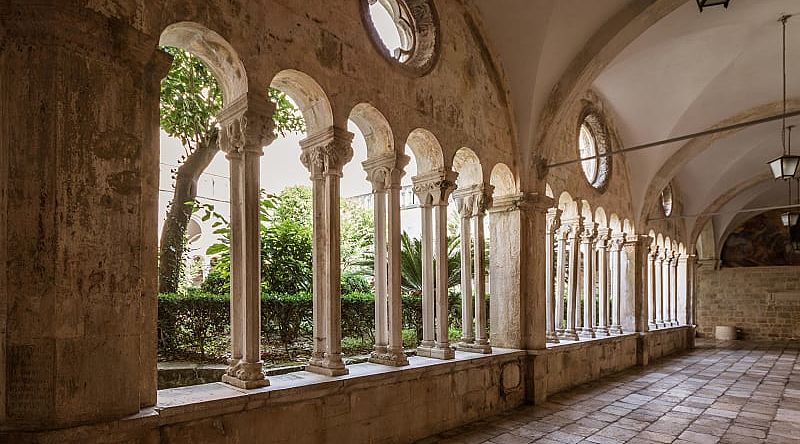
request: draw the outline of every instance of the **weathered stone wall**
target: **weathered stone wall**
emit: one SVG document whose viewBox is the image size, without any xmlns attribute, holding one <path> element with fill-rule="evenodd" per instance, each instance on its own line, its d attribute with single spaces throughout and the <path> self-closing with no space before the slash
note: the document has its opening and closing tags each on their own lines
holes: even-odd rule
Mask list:
<svg viewBox="0 0 800 444">
<path fill-rule="evenodd" d="M 725 268 L 718 270 L 699 268 L 696 277 L 696 320 L 701 337 L 713 338 L 715 325 L 734 325 L 742 330 L 742 339 L 757 340 L 800 339 L 800 267 L 756 267 L 754 268 Z"/>
<path fill-rule="evenodd" d="M 638 365 L 647 365 L 653 361 L 677 352 L 687 350 L 694 346 L 692 340 L 694 330 L 690 327 L 674 327 L 642 334 L 636 333 L 568 344 L 554 345 L 545 350 L 529 351 L 528 380 L 529 399 L 540 402 L 548 396 L 588 382 L 600 380 L 604 377 Z"/>
</svg>

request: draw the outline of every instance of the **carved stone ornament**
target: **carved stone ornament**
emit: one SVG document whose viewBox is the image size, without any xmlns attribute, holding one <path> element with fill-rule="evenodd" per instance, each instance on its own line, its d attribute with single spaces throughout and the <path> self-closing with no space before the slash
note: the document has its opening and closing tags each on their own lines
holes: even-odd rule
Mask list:
<svg viewBox="0 0 800 444">
<path fill-rule="evenodd" d="M 336 174 L 341 175 L 342 167 L 352 159 L 353 155 L 352 142 L 353 134 L 345 130 L 335 127 L 331 127 L 317 134 L 310 136 L 300 142 L 302 149 L 301 157 L 300 159 L 303 164 L 313 175 L 332 174 Z"/>
</svg>

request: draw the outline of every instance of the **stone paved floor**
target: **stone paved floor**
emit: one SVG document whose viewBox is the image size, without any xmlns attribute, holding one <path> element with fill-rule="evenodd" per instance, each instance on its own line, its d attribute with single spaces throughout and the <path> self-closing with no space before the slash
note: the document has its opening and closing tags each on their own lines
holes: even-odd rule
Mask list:
<svg viewBox="0 0 800 444">
<path fill-rule="evenodd" d="M 800 443 L 800 365 L 798 344 L 759 344 L 738 343 L 718 347 L 712 344 L 702 345 L 690 353 L 663 360 L 645 369 L 636 369 L 553 396 L 546 403 L 536 407 L 528 406 L 426 439 L 421 442 L 518 444 L 533 443 L 704 443 Z"/>
</svg>

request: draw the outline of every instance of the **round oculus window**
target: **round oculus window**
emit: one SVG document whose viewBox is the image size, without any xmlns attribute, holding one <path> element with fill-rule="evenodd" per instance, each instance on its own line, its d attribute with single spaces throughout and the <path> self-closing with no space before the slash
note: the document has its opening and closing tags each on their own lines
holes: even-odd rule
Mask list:
<svg viewBox="0 0 800 444">
<path fill-rule="evenodd" d="M 673 194 L 671 185 L 667 185 L 661 192 L 660 198 L 662 207 L 665 217 L 671 216 L 673 209 Z"/>
<path fill-rule="evenodd" d="M 597 115 L 590 113 L 584 119 L 579 128 L 578 141 L 578 153 L 581 160 L 581 168 L 584 175 L 589 184 L 594 188 L 600 190 L 604 188 L 607 183 L 611 167 L 611 158 L 603 155 L 609 152 L 606 132 L 604 126 Z"/>
<path fill-rule="evenodd" d="M 420 74 L 428 72 L 433 66 L 438 45 L 436 14 L 432 0 L 362 0 L 363 9 L 362 13 L 373 41 L 378 50 L 385 56 L 397 64 Z"/>
</svg>

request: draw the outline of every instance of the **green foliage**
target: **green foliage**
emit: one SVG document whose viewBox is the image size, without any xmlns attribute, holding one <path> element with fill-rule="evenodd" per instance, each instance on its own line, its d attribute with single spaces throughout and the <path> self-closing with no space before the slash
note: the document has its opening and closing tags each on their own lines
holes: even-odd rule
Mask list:
<svg viewBox="0 0 800 444">
<path fill-rule="evenodd" d="M 222 355 L 227 348 L 229 333 L 229 300 L 227 296 L 214 295 L 193 291 L 179 294 L 159 294 L 158 309 L 158 350 L 163 355 L 173 355 L 181 351 L 191 351 L 198 354 L 201 360 L 205 360 L 207 355 L 217 356 Z"/>
<path fill-rule="evenodd" d="M 422 243 L 420 239 L 411 237 L 404 231 L 401 235 L 401 288 L 404 293 L 420 296 L 422 292 Z M 460 284 L 460 240 L 456 237 L 449 237 L 448 242 L 448 280 L 447 284 L 448 290 Z M 363 273 L 370 275 L 374 272 L 373 265 L 374 256 L 370 253 L 365 255 L 365 259 L 359 262 Z"/>
<path fill-rule="evenodd" d="M 312 288 L 312 238 L 310 228 L 294 220 L 279 220 L 269 225 L 262 225 L 261 234 L 261 258 L 262 262 L 261 277 L 262 290 L 273 292 L 286 293 L 311 292 Z"/>
<path fill-rule="evenodd" d="M 373 286 L 362 273 L 343 273 L 341 279 L 341 294 L 345 295 L 353 293 L 369 293 L 373 291 Z"/>
<path fill-rule="evenodd" d="M 223 101 L 222 92 L 216 79 L 200 59 L 181 49 L 170 47 L 166 47 L 162 49 L 173 57 L 173 62 L 167 76 L 161 81 L 160 122 L 161 127 L 168 135 L 180 139 L 188 154 L 211 133 L 216 124 L 215 117 L 222 107 Z"/>
</svg>

